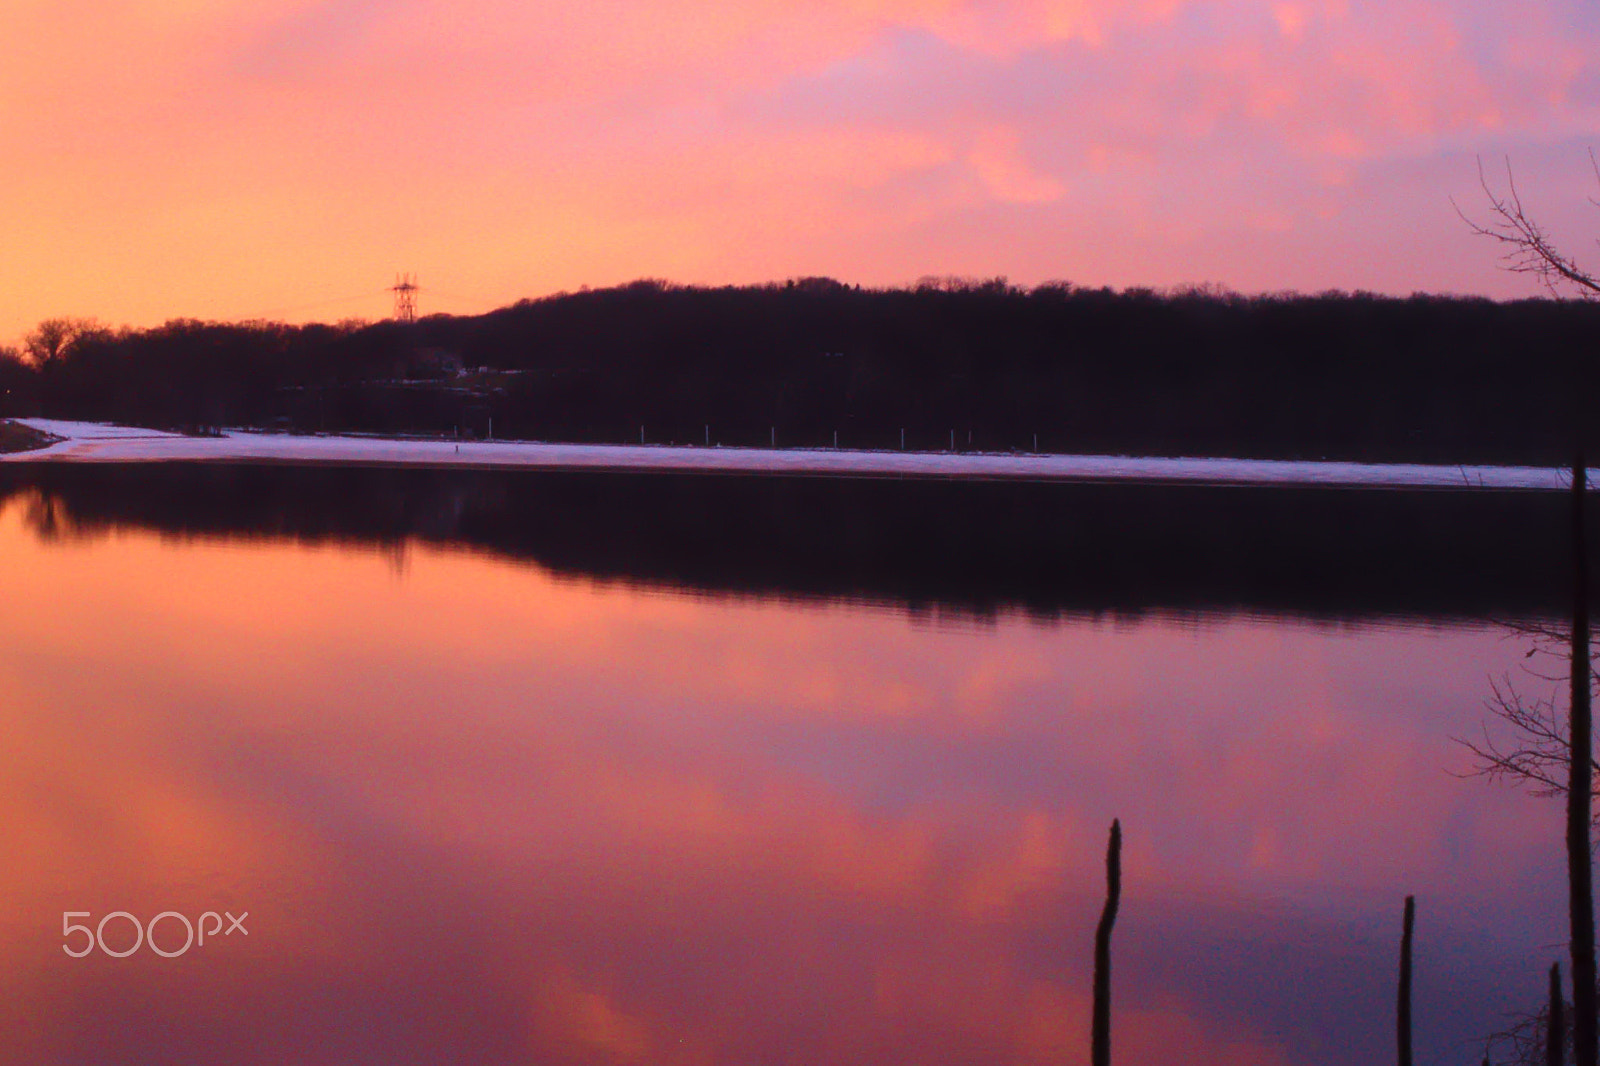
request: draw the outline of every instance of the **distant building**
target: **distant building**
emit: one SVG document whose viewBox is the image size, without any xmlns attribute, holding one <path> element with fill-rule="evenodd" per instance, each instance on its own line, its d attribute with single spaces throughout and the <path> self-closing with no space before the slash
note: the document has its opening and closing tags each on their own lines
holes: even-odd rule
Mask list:
<svg viewBox="0 0 1600 1066">
<path fill-rule="evenodd" d="M 458 376 L 466 371 L 462 356 L 457 352 L 441 348 L 417 348 L 397 362 L 395 377 L 406 380 L 419 379 L 442 379 Z"/>
</svg>

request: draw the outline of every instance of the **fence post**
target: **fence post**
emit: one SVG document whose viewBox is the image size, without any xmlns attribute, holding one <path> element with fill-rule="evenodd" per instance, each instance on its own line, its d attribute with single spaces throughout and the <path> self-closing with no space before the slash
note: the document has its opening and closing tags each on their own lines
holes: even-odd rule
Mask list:
<svg viewBox="0 0 1600 1066">
<path fill-rule="evenodd" d="M 1549 1002 L 1547 1018 L 1546 1045 L 1546 1066 L 1565 1066 L 1565 1046 L 1566 1028 L 1559 962 L 1552 965 L 1549 977 Z"/>
<path fill-rule="evenodd" d="M 1106 859 L 1107 881 L 1107 896 L 1095 938 L 1092 1034 L 1092 1066 L 1110 1066 L 1110 987 L 1111 971 L 1110 942 L 1120 900 L 1121 880 L 1120 852 L 1121 848 L 1120 820 L 1114 820 L 1111 830 Z"/>
<path fill-rule="evenodd" d="M 1397 1005 L 1397 1049 L 1399 1066 L 1412 1066 L 1412 1036 L 1411 1003 L 1413 926 L 1415 909 L 1413 895 L 1405 897 Z"/>
</svg>

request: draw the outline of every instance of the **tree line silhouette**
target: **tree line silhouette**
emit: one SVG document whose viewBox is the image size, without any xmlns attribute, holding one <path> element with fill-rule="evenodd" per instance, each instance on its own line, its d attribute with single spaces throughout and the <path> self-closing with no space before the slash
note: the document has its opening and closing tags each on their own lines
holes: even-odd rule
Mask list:
<svg viewBox="0 0 1600 1066">
<path fill-rule="evenodd" d="M 301 325 L 175 321 L 153 329 L 106 329 L 87 321 L 47 320 L 0 364 L 7 414 L 112 420 L 171 427 L 233 425 L 333 431 L 464 433 L 534 439 L 826 447 L 914 448 L 1479 462 L 1563 462 L 1573 447 L 1569 429 L 1551 418 L 1600 324 L 1600 307 L 1579 303 L 1333 293 L 1244 296 L 1210 289 L 1113 291 L 1053 283 L 1027 289 L 994 280 L 929 279 L 910 289 L 869 289 L 810 278 L 759 286 L 704 288 L 650 281 L 529 300 L 479 316 L 430 316 L 419 321 Z"/>
<path fill-rule="evenodd" d="M 35 500 L 24 512 L 41 535 L 95 535 L 118 528 L 152 529 L 166 536 L 276 537 L 401 551 L 411 542 L 460 546 L 538 565 L 565 577 L 742 597 L 866 601 L 918 612 L 980 616 L 1016 610 L 1044 620 L 1091 615 L 1255 613 L 1336 621 L 1403 619 L 1475 623 L 1508 618 L 1548 629 L 1570 606 L 1566 558 L 1548 547 L 1565 533 L 1566 502 L 1561 493 L 990 482 L 589 472 L 311 467 L 209 462 L 133 464 L 24 463 L 0 466 L 0 499 Z"/>
</svg>

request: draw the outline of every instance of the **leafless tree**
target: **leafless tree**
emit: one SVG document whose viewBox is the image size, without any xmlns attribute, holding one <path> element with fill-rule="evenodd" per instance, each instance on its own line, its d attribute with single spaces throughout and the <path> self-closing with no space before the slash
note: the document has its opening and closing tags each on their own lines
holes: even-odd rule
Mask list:
<svg viewBox="0 0 1600 1066">
<path fill-rule="evenodd" d="M 102 327 L 92 319 L 64 318 L 50 318 L 42 321 L 24 338 L 24 353 L 36 366 L 45 367 L 59 362 L 69 353 L 76 342 L 100 331 Z"/>
<path fill-rule="evenodd" d="M 1590 584 L 1586 532 L 1587 490 L 1586 468 L 1581 447 L 1573 463 L 1571 490 L 1572 617 L 1566 636 L 1568 699 L 1565 733 L 1553 694 L 1549 700 L 1523 701 L 1510 686 L 1498 693 L 1504 711 L 1532 737 L 1520 755 L 1512 753 L 1498 764 L 1502 771 L 1520 774 L 1551 794 L 1564 793 L 1567 810 L 1565 832 L 1568 873 L 1571 971 L 1573 990 L 1572 1045 L 1577 1066 L 1595 1066 L 1600 1056 L 1600 1016 L 1598 1008 L 1593 895 L 1593 805 L 1595 766 L 1592 747 L 1592 706 L 1595 680 L 1590 633 Z M 1563 789 L 1560 765 L 1564 755 L 1567 772 Z"/>
<path fill-rule="evenodd" d="M 1528 657 L 1542 656 L 1566 659 L 1567 703 L 1565 721 L 1558 704 L 1562 678 L 1559 673 L 1534 675 L 1554 684 L 1549 697 L 1524 697 L 1508 677 L 1492 685 L 1491 709 L 1518 732 L 1518 741 L 1503 747 L 1485 734 L 1484 743 L 1466 743 L 1479 756 L 1481 773 L 1529 784 L 1537 794 L 1563 796 L 1567 806 L 1566 831 L 1573 996 L 1571 1045 L 1577 1066 L 1594 1066 L 1600 1055 L 1600 1011 L 1596 1010 L 1597 991 L 1592 877 L 1594 812 L 1591 801 L 1595 788 L 1591 708 L 1596 681 L 1589 627 L 1589 583 L 1584 516 L 1587 492 L 1585 470 L 1580 456 L 1573 466 L 1572 499 L 1573 610 L 1570 628 L 1524 626 L 1536 639 Z"/>
<path fill-rule="evenodd" d="M 1484 1062 L 1494 1066 L 1550 1066 L 1550 1011 L 1547 1005 L 1535 1013 L 1512 1016 L 1504 1029 L 1492 1034 L 1485 1039 Z M 1560 1063 L 1572 1064 L 1571 1017 L 1570 1004 L 1564 1004 L 1563 1016 L 1559 1022 L 1563 1030 L 1556 1049 Z"/>
<path fill-rule="evenodd" d="M 1510 689 L 1506 706 L 1512 721 L 1532 730 L 1530 746 L 1495 763 L 1500 772 L 1522 775 L 1547 790 L 1561 780 L 1559 760 L 1564 743 L 1566 760 L 1565 829 L 1568 874 L 1574 1057 L 1579 1066 L 1600 1066 L 1600 1004 L 1597 1000 L 1597 970 L 1593 889 L 1593 823 L 1594 765 L 1592 747 L 1593 674 L 1590 639 L 1590 586 L 1586 528 L 1587 484 L 1584 443 L 1591 425 L 1593 369 L 1586 360 L 1574 367 L 1569 392 L 1574 440 L 1571 493 L 1572 616 L 1568 637 L 1568 703 L 1565 735 L 1553 701 L 1547 706 L 1540 701 L 1525 705 Z M 1600 279 L 1560 249 L 1525 209 L 1508 159 L 1505 192 L 1497 191 L 1490 183 L 1479 160 L 1478 177 L 1491 214 L 1488 223 L 1479 223 L 1453 205 L 1471 230 L 1500 244 L 1504 269 L 1536 276 L 1555 297 L 1573 293 L 1585 299 L 1600 298 Z M 1600 163 L 1591 150 L 1590 163 L 1600 184 Z"/>
<path fill-rule="evenodd" d="M 1539 797 L 1564 797 L 1568 794 L 1571 757 L 1568 725 L 1561 701 L 1560 690 L 1570 682 L 1570 630 L 1552 623 L 1516 621 L 1503 623 L 1511 635 L 1530 641 L 1518 679 L 1509 673 L 1490 679 L 1491 696 L 1484 701 L 1492 716 L 1509 729 L 1492 731 L 1485 725 L 1479 738 L 1458 740 L 1474 755 L 1474 766 L 1470 774 L 1529 788 L 1530 794 Z M 1600 672 L 1590 663 L 1590 691 L 1600 693 Z M 1596 784 L 1600 786 L 1600 768 L 1596 768 Z"/>
<path fill-rule="evenodd" d="M 1502 247 L 1502 267 L 1510 272 L 1533 275 L 1555 296 L 1575 294 L 1585 299 L 1600 299 L 1600 275 L 1582 267 L 1575 259 L 1562 251 L 1524 207 L 1509 159 L 1505 161 L 1504 191 L 1497 190 L 1488 178 L 1480 158 L 1478 164 L 1479 182 L 1489 207 L 1488 221 L 1481 222 L 1467 214 L 1452 200 L 1453 207 L 1474 233 L 1491 239 Z M 1600 182 L 1600 162 L 1591 149 L 1590 161 L 1598 186 Z M 1600 200 L 1590 199 L 1599 208 Z"/>
</svg>

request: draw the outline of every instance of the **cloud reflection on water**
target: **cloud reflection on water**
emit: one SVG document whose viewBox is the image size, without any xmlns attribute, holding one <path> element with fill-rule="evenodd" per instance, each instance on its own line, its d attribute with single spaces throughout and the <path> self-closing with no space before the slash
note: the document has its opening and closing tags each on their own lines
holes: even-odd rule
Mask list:
<svg viewBox="0 0 1600 1066">
<path fill-rule="evenodd" d="M 413 544 L 401 571 L 383 553 L 228 538 L 177 540 L 127 528 L 93 540 L 39 541 L 14 503 L 0 518 L 0 554 L 13 607 L 0 623 L 0 678 L 4 679 L 5 897 L 7 1061 L 102 1061 L 154 1054 L 180 1061 L 906 1062 L 1075 1062 L 1087 1046 L 1089 944 L 1099 904 L 1104 833 L 1114 815 L 1127 826 L 1127 897 L 1117 935 L 1116 1042 L 1124 1061 L 1360 1063 L 1388 1048 L 1399 899 L 1419 895 L 1418 1044 L 1445 1059 L 1471 1057 L 1465 1042 L 1532 998 L 1561 934 L 1559 810 L 1446 772 L 1465 765 L 1449 738 L 1477 728 L 1486 675 L 1514 664 L 1521 650 L 1490 630 L 1313 626 L 1237 618 L 1041 624 L 1004 612 L 989 625 L 938 626 L 879 608 L 725 600 L 590 585 L 465 552 Z M 61 910 L 199 911 L 250 910 L 249 940 L 217 942 L 182 958 L 65 959 L 56 926 Z"/>
</svg>

